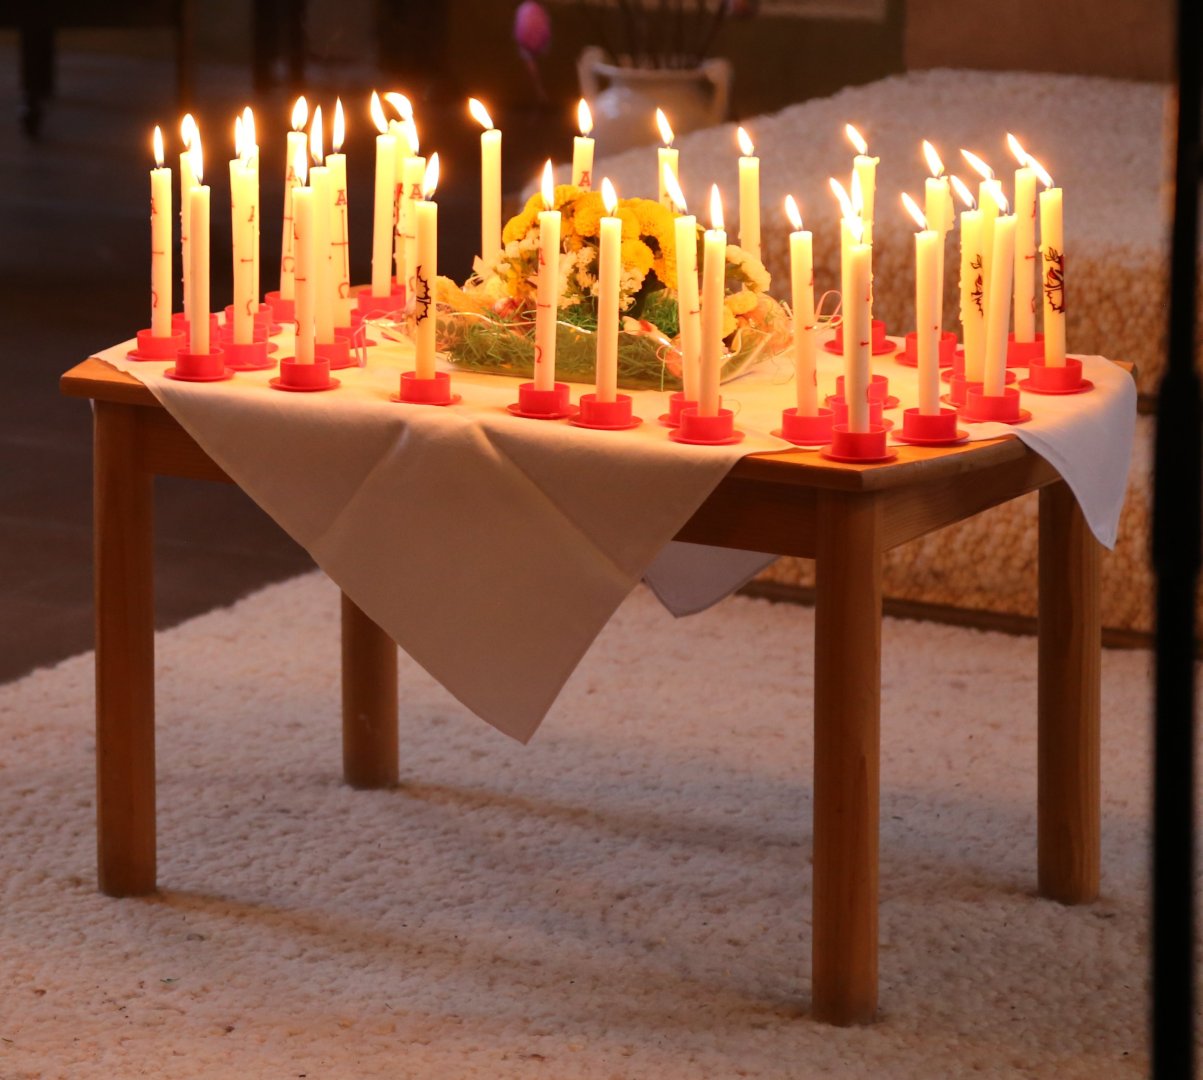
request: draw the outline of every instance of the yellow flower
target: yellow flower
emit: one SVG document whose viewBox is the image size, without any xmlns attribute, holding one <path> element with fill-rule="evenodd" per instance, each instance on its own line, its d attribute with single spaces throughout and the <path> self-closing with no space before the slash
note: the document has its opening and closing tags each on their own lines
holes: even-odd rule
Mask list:
<svg viewBox="0 0 1203 1080">
<path fill-rule="evenodd" d="M 725 339 L 735 332 L 738 324 L 735 316 L 730 309 L 724 303 L 722 323 L 721 337 Z"/>
<path fill-rule="evenodd" d="M 624 268 L 635 271 L 642 277 L 652 268 L 654 259 L 651 249 L 641 240 L 637 238 L 628 238 L 624 235 L 621 246 L 622 263 Z"/>
<path fill-rule="evenodd" d="M 529 231 L 537 219 L 538 210 L 542 208 L 541 200 L 536 196 L 532 196 L 524 210 L 507 222 L 503 230 L 503 243 L 508 243 L 515 240 L 521 240 Z M 537 202 L 537 205 L 531 205 Z"/>
<path fill-rule="evenodd" d="M 630 239 L 638 239 L 641 234 L 640 222 L 637 212 L 629 206 L 620 204 L 616 211 L 616 216 L 622 220 L 622 235 L 624 242 Z"/>
<path fill-rule="evenodd" d="M 740 289 L 740 291 L 729 294 L 723 299 L 728 310 L 735 316 L 744 315 L 756 309 L 757 305 L 757 298 L 756 294 L 746 289 Z"/>
<path fill-rule="evenodd" d="M 574 226 L 577 233 L 586 237 L 595 237 L 599 235 L 601 218 L 605 213 L 604 203 L 600 194 L 593 192 L 587 192 L 578 200 L 574 214 Z"/>
</svg>

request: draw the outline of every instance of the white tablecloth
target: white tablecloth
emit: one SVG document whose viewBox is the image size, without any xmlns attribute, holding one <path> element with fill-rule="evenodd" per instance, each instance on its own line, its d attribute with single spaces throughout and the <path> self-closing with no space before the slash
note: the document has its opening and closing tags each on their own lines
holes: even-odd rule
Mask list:
<svg viewBox="0 0 1203 1080">
<path fill-rule="evenodd" d="M 632 396 L 644 426 L 626 432 L 603 432 L 511 416 L 504 407 L 517 398 L 517 379 L 455 372 L 452 380 L 464 403 L 452 408 L 399 405 L 388 400 L 412 362 L 407 345 L 385 344 L 369 350 L 367 366 L 338 372 L 339 390 L 313 394 L 282 393 L 267 387 L 274 371 L 242 373 L 227 383 L 184 383 L 163 378 L 167 363 L 129 361 L 129 341 L 97 356 L 140 380 L 224 470 L 296 540 L 357 605 L 474 713 L 516 739 L 529 740 L 591 642 L 630 590 L 644 577 L 672 612 L 686 615 L 718 602 L 772 560 L 766 555 L 669 543 L 742 454 L 794 448 L 769 434 L 792 401 L 792 366 L 779 358 L 722 389 L 748 437 L 735 447 L 704 447 L 673 444 L 655 418 L 667 410 L 667 394 L 640 391 Z M 1124 493 L 1135 413 L 1132 379 L 1101 357 L 1083 360 L 1098 392 L 1070 398 L 1024 396 L 1034 420 L 1020 427 L 966 425 L 975 439 L 1013 432 L 1054 463 L 1075 492 L 1100 541 L 1112 546 Z M 916 403 L 915 371 L 879 357 L 874 369 L 887 372 L 903 407 Z M 833 393 L 839 359 L 823 354 L 819 390 Z M 291 333 L 278 335 L 278 356 L 292 355 Z"/>
</svg>

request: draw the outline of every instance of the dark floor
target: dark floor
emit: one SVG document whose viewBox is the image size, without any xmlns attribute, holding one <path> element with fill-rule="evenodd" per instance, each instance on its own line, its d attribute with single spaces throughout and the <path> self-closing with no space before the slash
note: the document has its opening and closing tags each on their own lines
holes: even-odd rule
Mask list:
<svg viewBox="0 0 1203 1080">
<path fill-rule="evenodd" d="M 86 404 L 58 396 L 56 379 L 68 367 L 147 324 L 148 238 L 146 207 L 151 132 L 155 122 L 173 130 L 178 121 L 172 63 L 63 44 L 59 49 L 57 89 L 39 142 L 29 143 L 19 134 L 16 46 L 11 36 L 0 38 L 0 352 L 0 567 L 0 682 L 91 647 L 90 422 Z M 236 488 L 178 480 L 158 481 L 156 539 L 157 622 L 163 628 L 311 567 L 309 557 Z M 447 165 L 440 191 L 440 269 L 456 277 L 466 276 L 478 237 L 477 130 L 458 99 L 418 104 L 424 149 L 439 149 Z M 203 65 L 197 72 L 198 117 L 210 148 L 209 165 L 224 164 L 234 115 L 248 101 L 256 106 L 264 177 L 282 174 L 282 145 L 291 103 L 281 94 L 252 100 L 249 70 Z M 518 187 L 536 175 L 538 163 L 571 142 L 557 114 L 518 111 L 498 117 L 505 129 L 507 183 Z M 349 197 L 372 190 L 372 141 L 365 109 L 373 72 L 343 72 L 338 85 L 322 90 L 320 73 L 309 83 L 325 98 L 341 92 L 348 108 Z M 264 181 L 263 287 L 274 288 L 272 251 L 279 251 L 279 186 Z M 352 258 L 356 281 L 368 279 L 370 211 L 362 200 L 352 218 Z M 214 306 L 229 294 L 228 269 L 215 257 Z M 213 236 L 228 230 L 220 198 L 214 198 Z"/>
</svg>

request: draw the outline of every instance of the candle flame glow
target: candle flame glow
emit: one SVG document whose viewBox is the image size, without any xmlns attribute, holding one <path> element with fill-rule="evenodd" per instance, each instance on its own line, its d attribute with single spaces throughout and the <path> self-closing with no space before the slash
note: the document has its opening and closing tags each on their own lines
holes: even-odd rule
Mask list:
<svg viewBox="0 0 1203 1080">
<path fill-rule="evenodd" d="M 1006 135 L 1006 140 L 1008 147 L 1020 166 L 1028 165 L 1029 157 L 1022 145 L 1012 133 L 1008 132 Z"/>
<path fill-rule="evenodd" d="M 401 122 L 402 124 L 405 136 L 410 145 L 411 151 L 414 156 L 418 155 L 420 145 L 418 131 L 414 118 L 411 116 Z"/>
<path fill-rule="evenodd" d="M 310 129 L 310 154 L 313 164 L 322 165 L 324 158 L 322 112 L 319 104 L 314 110 L 312 123 Z"/>
<path fill-rule="evenodd" d="M 541 195 L 545 210 L 553 210 L 555 206 L 555 188 L 552 161 L 548 159 L 543 170 L 541 184 Z"/>
<path fill-rule="evenodd" d="M 867 143 L 857 128 L 850 124 L 846 124 L 845 129 L 846 136 L 860 155 L 866 155 L 868 150 Z"/>
<path fill-rule="evenodd" d="M 924 140 L 922 146 L 923 153 L 932 176 L 938 178 L 944 173 L 944 167 L 941 158 L 932 143 L 928 140 Z"/>
<path fill-rule="evenodd" d="M 925 215 L 913 198 L 908 193 L 902 192 L 901 199 L 905 208 L 921 230 L 928 230 L 928 224 Z"/>
<path fill-rule="evenodd" d="M 1047 189 L 1052 188 L 1054 185 L 1051 176 L 1039 161 L 1030 155 L 1027 155 L 1027 165 L 1032 168 L 1043 185 Z"/>
<path fill-rule="evenodd" d="M 742 153 L 746 157 L 751 157 L 754 153 L 754 144 L 748 132 L 741 126 L 738 126 L 736 135 L 738 144 Z"/>
<path fill-rule="evenodd" d="M 378 93 L 374 90 L 371 97 L 370 110 L 371 117 L 375 126 L 380 134 L 387 134 L 388 130 L 388 125 L 386 120 Z"/>
<path fill-rule="evenodd" d="M 976 199 L 970 190 L 960 178 L 953 173 L 950 177 L 951 185 L 956 191 L 959 197 L 967 208 L 972 209 L 976 209 Z"/>
<path fill-rule="evenodd" d="M 193 138 L 188 151 L 196 185 L 199 186 L 203 184 L 203 156 L 202 143 L 199 128 L 196 128 L 193 133 Z"/>
<path fill-rule="evenodd" d="M 655 120 L 663 142 L 666 147 L 671 147 L 674 137 L 674 132 L 665 114 L 661 108 L 656 108 Z"/>
<path fill-rule="evenodd" d="M 430 157 L 425 170 L 422 186 L 423 198 L 428 199 L 432 197 L 438 185 L 440 170 L 439 156 L 438 152 L 434 152 Z"/>
<path fill-rule="evenodd" d="M 257 137 L 254 116 L 252 109 L 249 105 L 244 108 L 242 116 L 244 136 L 244 145 L 246 148 L 248 156 L 252 155 L 257 148 Z"/>
<path fill-rule="evenodd" d="M 710 203 L 710 211 L 712 230 L 724 230 L 724 221 L 721 195 L 717 184 L 713 184 L 712 189 Z"/>
<path fill-rule="evenodd" d="M 485 106 L 476 97 L 470 97 L 468 101 L 468 109 L 471 116 L 487 130 L 492 130 L 494 126 L 493 122 Z"/>
<path fill-rule="evenodd" d="M 990 166 L 981 158 L 969 151 L 962 148 L 960 152 L 965 160 L 983 179 L 994 179 L 994 173 Z"/>
<path fill-rule="evenodd" d="M 234 137 L 235 157 L 241 161 L 245 161 L 245 149 L 242 116 L 237 116 L 235 120 L 234 131 Z"/>
<path fill-rule="evenodd" d="M 687 211 L 686 201 L 679 180 L 668 163 L 665 163 L 662 169 L 664 186 L 676 213 L 683 214 Z"/>
<path fill-rule="evenodd" d="M 578 126 L 581 136 L 589 136 L 593 128 L 593 120 L 590 108 L 586 100 L 582 97 L 579 101 L 577 110 Z"/>
<path fill-rule="evenodd" d="M 338 154 L 341 150 L 345 135 L 345 122 L 343 108 L 341 104 L 341 98 L 336 97 L 336 103 L 332 127 L 332 151 Z"/>
<path fill-rule="evenodd" d="M 293 131 L 299 132 L 303 130 L 308 120 L 308 104 L 305 97 L 301 95 L 297 99 L 294 105 L 291 116 L 291 126 Z"/>
<path fill-rule="evenodd" d="M 609 178 L 605 177 L 602 182 L 601 191 L 603 202 L 607 215 L 613 215 L 618 203 L 618 198 L 613 185 Z"/>
<path fill-rule="evenodd" d="M 845 219 L 850 233 L 855 243 L 859 244 L 863 242 L 864 236 L 864 221 L 859 217 L 854 217 Z"/>
<path fill-rule="evenodd" d="M 995 198 L 998 204 L 999 215 L 1005 215 L 1010 213 L 1009 203 L 1001 188 L 1000 184 L 995 194 Z"/>
<path fill-rule="evenodd" d="M 189 148 L 198 129 L 195 121 L 191 113 L 186 113 L 181 122 L 180 129 L 181 139 L 185 149 Z"/>
<path fill-rule="evenodd" d="M 786 215 L 792 226 L 794 231 L 801 231 L 803 227 L 803 220 L 798 205 L 792 194 L 786 194 L 784 203 Z"/>
<path fill-rule="evenodd" d="M 293 167 L 294 173 L 300 186 L 306 186 L 308 175 L 308 156 L 306 147 L 304 142 L 299 142 L 294 153 Z"/>
<path fill-rule="evenodd" d="M 162 168 L 164 163 L 164 146 L 162 133 L 160 128 L 157 124 L 154 129 L 153 140 L 153 150 L 157 168 Z"/>
<path fill-rule="evenodd" d="M 842 218 L 846 220 L 853 220 L 857 216 L 850 198 L 842 183 L 832 176 L 829 180 L 830 188 L 840 204 Z"/>
<path fill-rule="evenodd" d="M 408 98 L 403 94 L 395 92 L 387 92 L 383 95 L 385 100 L 395 109 L 402 120 L 411 120 L 413 117 L 413 108 Z"/>
</svg>

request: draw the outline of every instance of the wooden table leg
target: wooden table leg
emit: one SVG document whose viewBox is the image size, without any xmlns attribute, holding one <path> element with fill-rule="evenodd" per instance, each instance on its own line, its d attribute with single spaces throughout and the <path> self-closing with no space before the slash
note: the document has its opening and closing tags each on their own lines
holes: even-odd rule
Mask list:
<svg viewBox="0 0 1203 1080">
<path fill-rule="evenodd" d="M 812 969 L 813 1013 L 817 1019 L 836 1024 L 866 1023 L 875 1017 L 877 997 L 880 657 L 882 593 L 881 508 L 875 496 L 823 492 L 817 507 L 816 570 L 813 928 Z"/>
<path fill-rule="evenodd" d="M 1100 869 L 1100 667 L 1101 661 L 1100 550 L 1067 483 L 1059 482 L 1040 489 L 1039 501 L 1038 828 L 1038 887 L 1041 894 L 1066 904 L 1088 902 L 1098 897 Z"/>
<path fill-rule="evenodd" d="M 153 500 L 152 476 L 138 460 L 138 407 L 96 401 L 94 417 L 94 590 L 96 637 L 96 729 L 98 873 L 100 891 L 112 896 L 152 894 L 156 886 L 154 699 L 153 553 L 152 544 Z"/>
<path fill-rule="evenodd" d="M 389 636 L 342 593 L 343 762 L 345 779 L 350 786 L 361 789 L 388 788 L 398 783 L 398 713 L 397 646 Z"/>
</svg>

